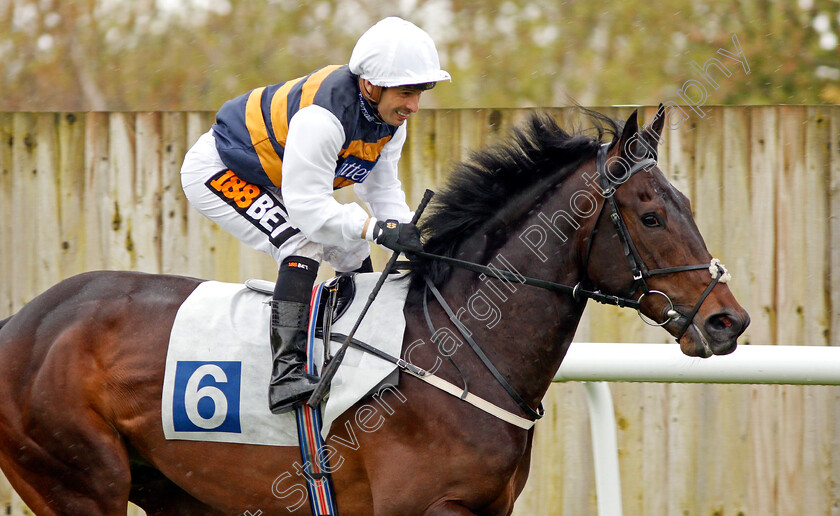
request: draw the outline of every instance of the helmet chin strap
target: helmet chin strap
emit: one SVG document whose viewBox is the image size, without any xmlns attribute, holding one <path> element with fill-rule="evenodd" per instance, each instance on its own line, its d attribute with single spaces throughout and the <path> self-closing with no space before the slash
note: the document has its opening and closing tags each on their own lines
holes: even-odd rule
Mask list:
<svg viewBox="0 0 840 516">
<path fill-rule="evenodd" d="M 370 102 L 375 105 L 378 105 L 379 101 L 381 100 L 382 92 L 384 88 L 380 86 L 376 86 L 366 80 L 359 78 L 360 89 L 364 97 Z"/>
<path fill-rule="evenodd" d="M 373 109 L 375 118 L 384 123 L 384 120 L 379 112 L 379 108 L 378 105 L 382 95 L 384 88 L 380 86 L 375 86 L 368 81 L 361 78 L 359 78 L 359 85 L 362 96 L 370 103 Z"/>
</svg>

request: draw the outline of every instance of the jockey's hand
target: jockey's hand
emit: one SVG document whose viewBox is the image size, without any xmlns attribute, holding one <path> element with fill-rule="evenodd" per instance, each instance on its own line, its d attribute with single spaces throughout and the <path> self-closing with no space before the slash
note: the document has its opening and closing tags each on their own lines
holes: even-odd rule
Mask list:
<svg viewBox="0 0 840 516">
<path fill-rule="evenodd" d="M 422 252 L 423 248 L 420 239 L 420 233 L 416 225 L 409 223 L 401 223 L 396 220 L 390 219 L 386 221 L 377 221 L 374 230 L 374 241 L 377 243 L 397 252 Z"/>
</svg>

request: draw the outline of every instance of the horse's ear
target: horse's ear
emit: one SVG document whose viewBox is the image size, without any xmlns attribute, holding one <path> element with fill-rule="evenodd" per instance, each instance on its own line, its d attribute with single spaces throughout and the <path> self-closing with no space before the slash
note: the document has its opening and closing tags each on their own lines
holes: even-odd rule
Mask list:
<svg viewBox="0 0 840 516">
<path fill-rule="evenodd" d="M 665 107 L 661 102 L 658 107 L 657 111 L 653 120 L 648 126 L 651 132 L 651 135 L 655 135 L 657 139 L 661 139 L 662 131 L 664 127 L 665 115 Z"/>
<path fill-rule="evenodd" d="M 620 142 L 621 156 L 632 162 L 650 158 L 657 159 L 657 149 L 664 124 L 664 106 L 660 104 L 653 121 L 640 131 L 638 125 L 638 110 L 634 110 L 626 122 L 620 138 Z"/>
<path fill-rule="evenodd" d="M 632 161 L 638 160 L 639 147 L 638 114 L 638 110 L 634 110 L 625 123 L 619 141 L 619 145 L 621 156 Z"/>
<path fill-rule="evenodd" d="M 664 125 L 665 115 L 665 110 L 664 105 L 660 103 L 656 113 L 652 121 L 646 125 L 642 132 L 643 144 L 647 147 L 649 151 L 655 154 L 659 144 L 661 141 L 661 136 Z"/>
<path fill-rule="evenodd" d="M 638 130 L 638 110 L 634 110 L 630 116 L 625 123 L 619 140 L 623 145 L 633 139 L 633 136 L 637 134 Z"/>
</svg>

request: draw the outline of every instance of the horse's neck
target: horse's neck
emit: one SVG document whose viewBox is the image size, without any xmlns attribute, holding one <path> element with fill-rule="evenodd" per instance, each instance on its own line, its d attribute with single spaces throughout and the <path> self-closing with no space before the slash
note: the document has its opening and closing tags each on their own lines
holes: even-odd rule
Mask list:
<svg viewBox="0 0 840 516">
<path fill-rule="evenodd" d="M 471 333 L 473 338 L 526 401 L 536 403 L 545 393 L 567 350 L 582 315 L 583 305 L 566 296 L 528 285 L 482 277 L 466 271 L 460 270 L 455 272 L 443 291 Z M 545 263 L 517 238 L 502 247 L 488 263 L 499 269 L 505 269 L 517 275 L 534 277 L 574 286 L 581 278 L 580 269 L 573 252 L 560 252 Z"/>
</svg>

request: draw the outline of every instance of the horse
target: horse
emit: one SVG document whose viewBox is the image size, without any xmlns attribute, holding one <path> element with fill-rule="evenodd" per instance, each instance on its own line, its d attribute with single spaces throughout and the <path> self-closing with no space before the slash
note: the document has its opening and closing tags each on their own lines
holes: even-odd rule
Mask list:
<svg viewBox="0 0 840 516">
<path fill-rule="evenodd" d="M 456 165 L 445 188 L 434 199 L 421 223 L 425 252 L 410 258 L 402 359 L 530 423 L 541 415 L 540 403 L 568 349 L 588 299 L 633 307 L 674 336 L 685 355 L 702 357 L 731 353 L 750 319 L 723 280 L 725 270 L 713 260 L 693 220 L 688 199 L 669 183 L 655 162 L 665 116 L 661 105 L 652 123 L 640 128 L 636 111 L 624 122 L 584 109 L 596 131 L 564 130 L 549 115 L 535 113 L 506 139 Z M 169 334 L 178 308 L 203 280 L 193 278 L 122 271 L 93 271 L 70 277 L 42 293 L 0 325 L 0 467 L 25 503 L 39 515 L 123 515 L 130 500 L 150 514 L 310 514 L 295 468 L 298 448 L 166 440 L 161 427 L 161 394 Z M 403 369 L 396 387 L 380 393 L 376 431 L 357 431 L 358 413 L 350 409 L 335 422 L 325 443 L 333 452 L 331 474 L 340 515 L 423 515 L 428 516 L 509 515 L 527 480 L 534 427 L 516 425 L 433 386 Z"/>
</svg>

